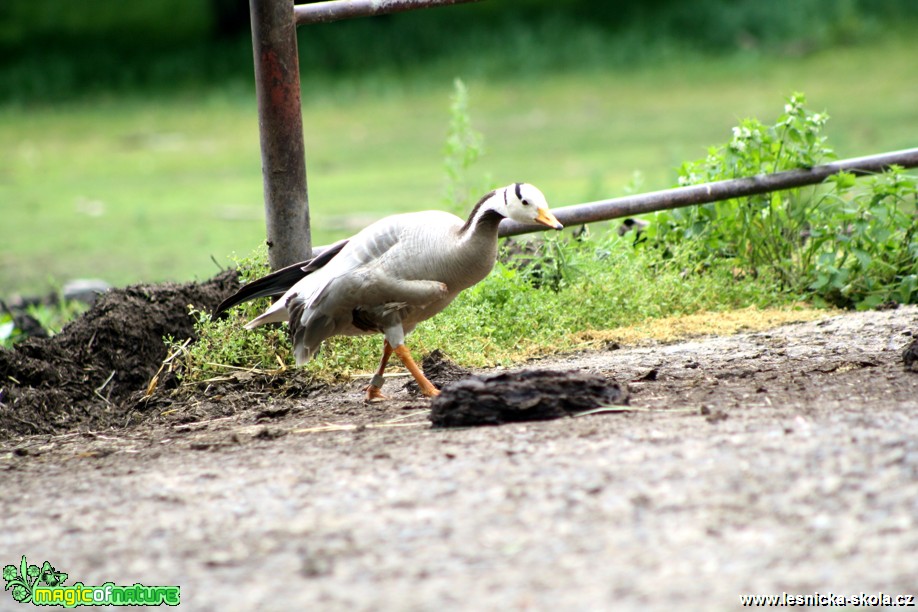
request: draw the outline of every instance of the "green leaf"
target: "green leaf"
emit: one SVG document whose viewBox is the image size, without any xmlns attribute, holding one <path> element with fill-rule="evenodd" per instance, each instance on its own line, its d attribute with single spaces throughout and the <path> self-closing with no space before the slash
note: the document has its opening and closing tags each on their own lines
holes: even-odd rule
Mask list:
<svg viewBox="0 0 918 612">
<path fill-rule="evenodd" d="M 897 291 L 899 296 L 899 301 L 904 304 L 908 304 L 912 303 L 913 299 L 917 297 L 916 293 L 916 289 L 918 289 L 918 275 L 914 274 L 906 276 L 901 280 Z"/>
<path fill-rule="evenodd" d="M 828 180 L 832 182 L 839 191 L 846 191 L 856 186 L 856 176 L 852 173 L 843 171 L 831 176 Z"/>
<path fill-rule="evenodd" d="M 857 310 L 867 310 L 875 308 L 886 301 L 883 294 L 874 294 L 866 297 L 862 301 L 857 302 L 856 307 Z"/>
<path fill-rule="evenodd" d="M 820 291 L 827 287 L 829 283 L 830 279 L 829 275 L 823 273 L 819 273 L 816 280 L 810 286 L 810 288 L 816 291 Z"/>
<path fill-rule="evenodd" d="M 870 265 L 873 259 L 871 255 L 865 251 L 861 249 L 857 248 L 852 248 L 852 253 L 854 254 L 860 265 L 863 269 L 867 269 Z"/>
</svg>

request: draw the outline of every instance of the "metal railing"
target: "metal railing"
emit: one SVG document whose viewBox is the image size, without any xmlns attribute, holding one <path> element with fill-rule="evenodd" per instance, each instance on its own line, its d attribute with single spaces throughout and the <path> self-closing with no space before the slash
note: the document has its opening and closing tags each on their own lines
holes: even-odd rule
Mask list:
<svg viewBox="0 0 918 612">
<path fill-rule="evenodd" d="M 821 183 L 828 177 L 841 172 L 849 172 L 858 175 L 876 174 L 896 165 L 906 168 L 918 167 L 918 148 L 842 160 L 806 169 L 797 169 L 677 188 L 551 209 L 559 221 L 566 226 L 597 222 L 664 210 L 708 203 Z M 546 226 L 521 224 L 507 219 L 500 224 L 499 231 L 502 237 L 546 230 Z"/>
<path fill-rule="evenodd" d="M 331 0 L 293 6 L 296 25 L 331 22 L 345 19 L 408 11 L 420 9 L 483 1 L 481 0 Z"/>
</svg>

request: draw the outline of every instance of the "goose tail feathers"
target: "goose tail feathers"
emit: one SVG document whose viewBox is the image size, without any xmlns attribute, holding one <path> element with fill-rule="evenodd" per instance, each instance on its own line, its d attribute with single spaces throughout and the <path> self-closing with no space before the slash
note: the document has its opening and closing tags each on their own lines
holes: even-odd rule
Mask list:
<svg viewBox="0 0 918 612">
<path fill-rule="evenodd" d="M 342 240 L 330 246 L 313 259 L 295 264 L 278 270 L 245 285 L 234 294 L 221 302 L 213 314 L 214 319 L 223 318 L 229 309 L 237 305 L 257 298 L 283 295 L 298 282 L 310 274 L 326 265 L 347 244 L 348 240 Z M 282 321 L 286 319 L 261 319 L 270 313 L 266 313 L 245 326 L 250 329 L 264 323 Z"/>
<path fill-rule="evenodd" d="M 251 321 L 245 324 L 244 328 L 250 330 L 268 323 L 274 323 L 286 321 L 288 318 L 288 313 L 285 302 L 279 300 L 263 313 Z"/>
</svg>

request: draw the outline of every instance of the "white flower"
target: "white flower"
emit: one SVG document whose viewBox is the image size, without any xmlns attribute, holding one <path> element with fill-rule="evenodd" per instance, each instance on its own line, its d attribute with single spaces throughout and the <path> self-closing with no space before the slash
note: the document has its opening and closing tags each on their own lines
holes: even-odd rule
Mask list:
<svg viewBox="0 0 918 612">
<path fill-rule="evenodd" d="M 828 116 L 821 113 L 817 113 L 808 118 L 808 122 L 816 126 L 821 126 L 825 124 L 828 120 Z"/>
<path fill-rule="evenodd" d="M 750 128 L 745 126 L 732 128 L 734 140 L 746 140 L 752 138 L 754 134 Z"/>
</svg>

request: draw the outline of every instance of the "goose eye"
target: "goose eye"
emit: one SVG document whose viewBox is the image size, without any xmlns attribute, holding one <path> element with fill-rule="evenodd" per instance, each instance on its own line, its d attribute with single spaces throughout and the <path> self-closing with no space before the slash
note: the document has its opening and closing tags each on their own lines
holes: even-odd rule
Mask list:
<svg viewBox="0 0 918 612">
<path fill-rule="evenodd" d="M 521 202 L 523 206 L 529 206 L 530 204 L 530 202 L 526 199 L 522 199 Z"/>
</svg>

